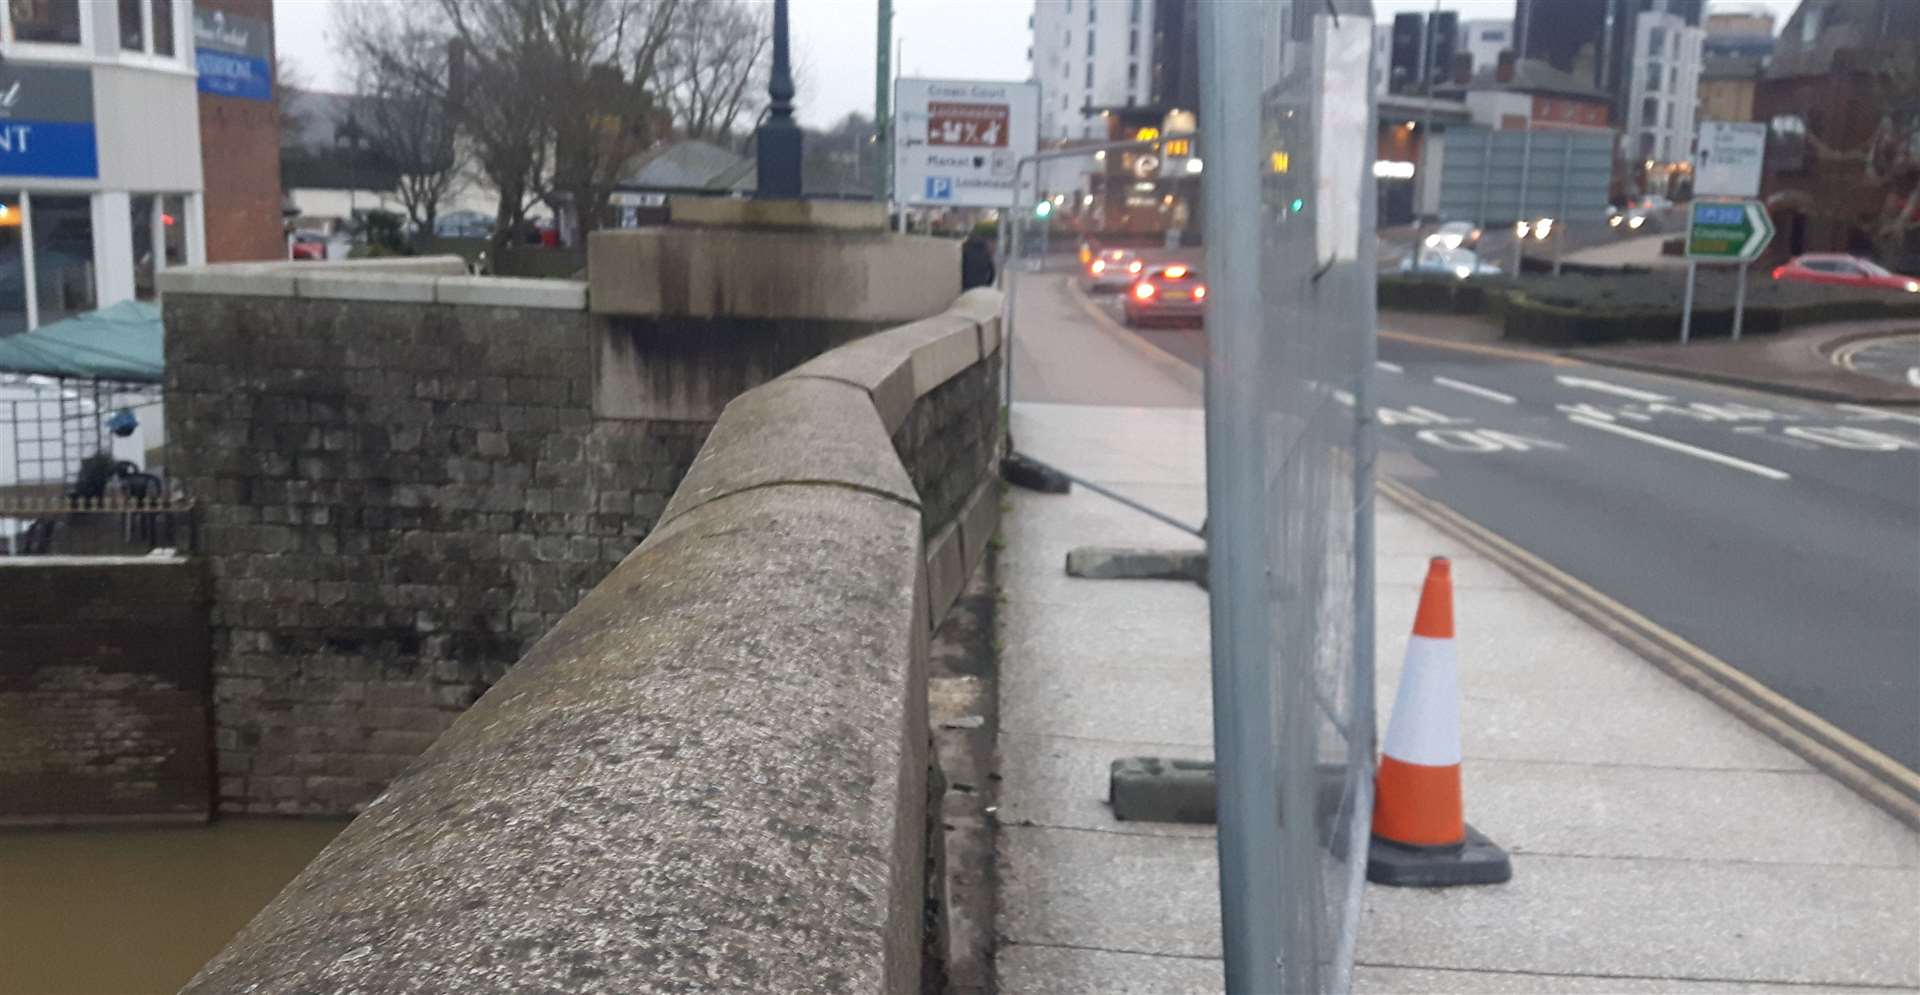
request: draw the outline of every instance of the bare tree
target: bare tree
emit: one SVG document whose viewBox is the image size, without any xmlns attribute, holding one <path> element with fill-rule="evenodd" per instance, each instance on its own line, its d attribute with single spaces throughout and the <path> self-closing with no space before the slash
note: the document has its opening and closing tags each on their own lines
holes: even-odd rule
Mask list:
<svg viewBox="0 0 1920 995">
<path fill-rule="evenodd" d="M 673 27 L 670 44 L 662 51 L 659 66 L 659 86 L 678 132 L 687 137 L 730 144 L 736 136 L 735 128 L 753 119 L 765 97 L 768 50 L 771 42 L 771 25 L 766 5 L 737 0 L 703 0 L 688 5 Z"/>
<path fill-rule="evenodd" d="M 1862 140 L 1847 141 L 1848 136 L 1826 136 L 1798 121 L 1807 148 L 1822 161 L 1843 165 L 1834 189 L 1785 190 L 1774 201 L 1812 212 L 1835 216 L 1862 202 L 1853 192 L 1871 192 L 1874 207 L 1855 216 L 1839 217 L 1867 232 L 1881 257 L 1889 260 L 1906 252 L 1913 233 L 1920 230 L 1920 49 L 1910 45 L 1882 46 L 1866 69 L 1873 101 L 1872 127 Z M 1858 166 L 1857 175 L 1845 170 L 1844 166 Z"/>
<path fill-rule="evenodd" d="M 357 88 L 369 141 L 395 173 L 397 195 L 417 229 L 431 234 L 440 210 L 465 182 L 467 145 L 459 134 L 447 87 L 435 81 L 448 78 L 450 44 L 417 26 L 406 29 L 412 36 L 392 40 L 396 48 L 409 54 L 413 64 L 401 66 L 390 60 L 374 60 L 358 65 Z"/>
</svg>

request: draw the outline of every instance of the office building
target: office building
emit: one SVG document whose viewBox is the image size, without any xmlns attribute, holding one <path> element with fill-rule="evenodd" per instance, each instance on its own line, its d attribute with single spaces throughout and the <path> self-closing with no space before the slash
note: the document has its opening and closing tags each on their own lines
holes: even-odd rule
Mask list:
<svg viewBox="0 0 1920 995">
<path fill-rule="evenodd" d="M 1704 31 L 1676 13 L 1650 11 L 1637 14 L 1629 45 L 1625 74 L 1628 94 L 1624 134 L 1626 156 L 1648 170 L 1683 168 L 1692 160 Z"/>
<path fill-rule="evenodd" d="M 1389 66 L 1386 78 L 1388 92 L 1399 94 L 1425 93 L 1434 85 L 1451 80 L 1455 54 L 1459 47 L 1459 22 L 1457 13 L 1448 10 L 1431 14 L 1407 13 L 1396 15 L 1390 29 L 1388 43 Z"/>
<path fill-rule="evenodd" d="M 1514 25 L 1512 21 L 1490 20 L 1475 20 L 1461 23 L 1459 49 L 1471 56 L 1472 72 L 1497 65 L 1500 52 L 1515 49 Z"/>
<path fill-rule="evenodd" d="M 1035 5 L 1031 54 L 1033 76 L 1041 86 L 1040 137 L 1044 140 L 1106 138 L 1108 126 L 1096 115 L 1099 109 L 1151 104 L 1156 36 L 1165 34 L 1155 0 L 1043 0 Z"/>
<path fill-rule="evenodd" d="M 1771 13 L 1762 8 L 1739 11 L 1715 11 L 1706 17 L 1704 25 L 1706 35 L 1703 52 L 1706 59 L 1767 59 L 1773 53 L 1775 20 Z"/>
</svg>

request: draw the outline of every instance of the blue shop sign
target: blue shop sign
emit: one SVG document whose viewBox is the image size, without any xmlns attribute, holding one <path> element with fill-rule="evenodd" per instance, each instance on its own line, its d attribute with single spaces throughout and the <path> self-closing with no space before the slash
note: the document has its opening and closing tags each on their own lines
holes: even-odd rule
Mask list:
<svg viewBox="0 0 1920 995">
<path fill-rule="evenodd" d="M 98 178 L 98 157 L 93 111 L 93 92 L 90 72 L 83 68 L 53 67 L 0 63 L 0 176 L 88 179 Z"/>
<path fill-rule="evenodd" d="M 194 12 L 195 55 L 199 92 L 268 103 L 273 99 L 270 25 L 261 19 L 219 11 L 196 8 Z"/>
</svg>

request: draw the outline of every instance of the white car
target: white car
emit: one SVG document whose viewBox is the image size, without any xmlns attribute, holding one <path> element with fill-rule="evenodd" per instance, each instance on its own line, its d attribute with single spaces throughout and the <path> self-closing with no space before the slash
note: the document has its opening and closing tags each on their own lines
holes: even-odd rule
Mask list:
<svg viewBox="0 0 1920 995">
<path fill-rule="evenodd" d="M 1454 221 L 1442 223 L 1436 231 L 1426 236 L 1423 243 L 1426 249 L 1456 250 L 1463 248 L 1471 249 L 1476 247 L 1482 233 L 1480 229 L 1470 222 Z"/>
<path fill-rule="evenodd" d="M 1473 250 L 1462 248 L 1450 249 L 1434 249 L 1416 253 L 1410 252 L 1401 260 L 1399 269 L 1401 273 L 1444 274 L 1463 280 L 1473 277 L 1498 275 L 1503 272 L 1498 265 L 1483 261 Z"/>
</svg>

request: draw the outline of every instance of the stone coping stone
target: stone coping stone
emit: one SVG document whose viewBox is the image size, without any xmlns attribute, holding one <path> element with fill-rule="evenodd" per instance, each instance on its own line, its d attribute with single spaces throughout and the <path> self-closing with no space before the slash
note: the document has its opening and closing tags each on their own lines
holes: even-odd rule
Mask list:
<svg viewBox="0 0 1920 995">
<path fill-rule="evenodd" d="M 884 206 L 875 202 L 816 199 L 776 199 L 676 196 L 669 199 L 668 211 L 673 224 L 683 226 L 805 229 L 883 232 L 886 228 L 887 216 Z"/>
<path fill-rule="evenodd" d="M 887 497 L 917 512 L 920 500 L 865 390 L 848 384 L 813 378 L 777 379 L 740 395 L 727 406 L 660 519 L 666 523 L 698 507 L 741 492 L 779 484 L 827 485 L 846 493 L 865 492 Z"/>
<path fill-rule="evenodd" d="M 877 494 L 778 485 L 698 508 L 657 529 L 402 775 L 183 989 L 187 993 L 294 992 L 902 992 L 919 990 L 926 741 L 919 513 Z"/>
<path fill-rule="evenodd" d="M 533 309 L 583 311 L 587 308 L 587 284 L 583 281 L 471 276 L 458 256 L 350 260 L 319 263 L 282 262 L 227 264 L 169 269 L 159 274 L 162 293 L 282 297 L 328 300 L 352 300 L 528 308 Z"/>
<path fill-rule="evenodd" d="M 833 349 L 783 375 L 788 378 L 824 378 L 857 385 L 867 390 L 890 436 L 904 421 L 916 400 L 979 360 L 977 326 L 966 316 L 950 311 L 881 332 Z"/>
</svg>

